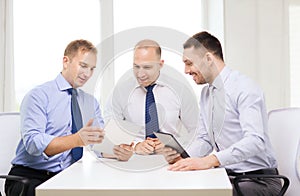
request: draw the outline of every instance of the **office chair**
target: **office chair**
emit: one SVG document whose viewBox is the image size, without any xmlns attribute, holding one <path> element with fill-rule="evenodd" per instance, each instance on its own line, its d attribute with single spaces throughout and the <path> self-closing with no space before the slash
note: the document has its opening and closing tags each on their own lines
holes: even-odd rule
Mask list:
<svg viewBox="0 0 300 196">
<path fill-rule="evenodd" d="M 283 108 L 270 111 L 269 114 L 268 126 L 270 139 L 278 162 L 278 168 L 280 176 L 284 181 L 282 189 L 280 195 L 284 194 L 288 196 L 295 196 L 299 195 L 300 191 L 300 127 L 300 108 Z M 237 184 L 246 176 L 242 176 L 234 181 L 234 186 L 240 191 Z M 249 176 L 252 177 L 259 177 L 257 176 Z M 289 187 L 288 179 L 290 183 Z"/>
<path fill-rule="evenodd" d="M 270 175 L 252 174 L 247 174 L 249 175 L 244 175 L 236 176 L 233 181 L 234 186 L 239 196 L 243 196 L 243 194 L 239 187 L 239 183 L 246 179 L 250 179 L 267 178 L 277 178 L 283 180 L 283 185 L 278 195 L 279 196 L 283 196 L 287 190 L 289 186 L 290 182 L 288 178 L 286 176 L 280 175 Z"/>
<path fill-rule="evenodd" d="M 1 133 L 0 140 L 0 180 L 0 196 L 1 196 L 1 192 L 4 196 L 4 180 L 1 179 L 5 179 L 14 180 L 21 182 L 24 186 L 23 189 L 23 193 L 20 195 L 24 195 L 27 191 L 28 186 L 29 182 L 28 179 L 23 177 L 11 175 L 7 175 L 11 167 L 11 161 L 14 157 L 16 148 L 18 143 L 20 139 L 20 114 L 18 113 L 0 113 L 0 135 Z"/>
</svg>

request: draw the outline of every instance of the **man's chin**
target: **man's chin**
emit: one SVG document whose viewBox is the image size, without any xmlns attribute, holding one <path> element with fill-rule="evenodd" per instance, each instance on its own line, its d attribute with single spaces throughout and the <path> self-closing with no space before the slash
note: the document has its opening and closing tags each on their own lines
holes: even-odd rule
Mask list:
<svg viewBox="0 0 300 196">
<path fill-rule="evenodd" d="M 193 78 L 194 82 L 197 84 L 199 84 L 200 81 L 196 78 Z"/>
<path fill-rule="evenodd" d="M 149 85 L 148 83 L 140 82 L 139 81 L 140 86 L 145 87 Z"/>
<path fill-rule="evenodd" d="M 194 82 L 198 85 L 205 84 L 203 82 L 198 80 L 194 80 Z"/>
<path fill-rule="evenodd" d="M 76 83 L 75 84 L 76 88 L 82 87 L 86 82 L 78 82 Z"/>
</svg>

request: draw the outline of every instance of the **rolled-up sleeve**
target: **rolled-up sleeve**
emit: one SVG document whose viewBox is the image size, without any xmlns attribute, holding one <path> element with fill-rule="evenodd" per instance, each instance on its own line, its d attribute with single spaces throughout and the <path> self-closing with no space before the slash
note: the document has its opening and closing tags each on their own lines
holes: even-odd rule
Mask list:
<svg viewBox="0 0 300 196">
<path fill-rule="evenodd" d="M 27 152 L 31 155 L 35 156 L 39 156 L 43 154 L 43 152 L 51 141 L 52 141 L 55 136 L 50 135 L 46 134 L 47 116 L 46 108 L 47 106 L 47 96 L 40 89 L 35 89 L 25 96 L 22 104 L 21 111 L 21 131 L 23 142 Z"/>
</svg>

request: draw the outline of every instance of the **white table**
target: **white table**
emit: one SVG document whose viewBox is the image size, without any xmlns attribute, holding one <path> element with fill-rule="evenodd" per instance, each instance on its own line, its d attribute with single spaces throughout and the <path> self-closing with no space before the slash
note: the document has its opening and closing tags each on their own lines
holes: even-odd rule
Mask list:
<svg viewBox="0 0 300 196">
<path fill-rule="evenodd" d="M 191 195 L 232 196 L 232 187 L 226 173 L 225 169 L 221 168 L 199 171 L 175 172 L 167 170 L 167 164 L 162 156 L 158 155 L 142 156 L 135 155 L 127 162 L 121 162 L 110 159 L 95 159 L 89 152 L 85 151 L 83 159 L 68 168 L 36 188 L 36 196 L 56 196 L 60 195 L 69 196 L 97 196 L 101 195 L 105 196 L 116 195 L 141 196 L 170 195 L 174 196 L 181 195 L 187 196 Z"/>
</svg>

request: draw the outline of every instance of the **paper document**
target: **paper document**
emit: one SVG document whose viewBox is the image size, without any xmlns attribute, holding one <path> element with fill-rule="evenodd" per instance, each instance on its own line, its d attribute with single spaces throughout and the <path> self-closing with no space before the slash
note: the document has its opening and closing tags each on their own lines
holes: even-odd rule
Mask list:
<svg viewBox="0 0 300 196">
<path fill-rule="evenodd" d="M 131 143 L 137 136 L 137 135 L 142 128 L 144 127 L 138 126 L 123 120 L 117 121 L 113 119 L 110 119 L 107 124 L 106 124 L 104 129 L 105 133 L 104 141 L 100 144 L 96 144 L 91 147 L 91 150 L 104 153 L 113 154 L 113 149 L 114 145 L 125 144 L 131 144 Z"/>
</svg>

